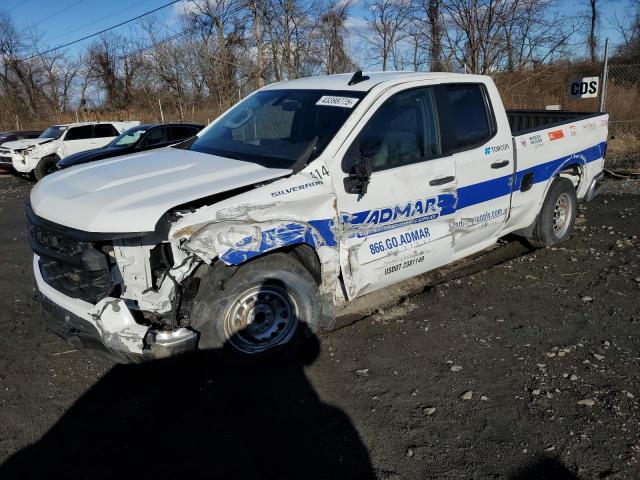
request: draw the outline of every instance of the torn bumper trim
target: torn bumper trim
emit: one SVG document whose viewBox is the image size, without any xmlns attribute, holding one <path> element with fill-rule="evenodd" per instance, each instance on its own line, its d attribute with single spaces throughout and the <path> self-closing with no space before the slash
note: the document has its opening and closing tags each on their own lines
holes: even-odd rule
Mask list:
<svg viewBox="0 0 640 480">
<path fill-rule="evenodd" d="M 196 332 L 183 328 L 176 329 L 171 332 L 160 332 L 150 327 L 136 323 L 131 313 L 122 299 L 107 298 L 95 305 L 69 297 L 54 289 L 45 282 L 39 270 L 38 256 L 34 255 L 34 270 L 36 295 L 43 309 L 45 326 L 77 348 L 89 350 L 119 363 L 134 363 L 168 357 L 193 350 L 197 347 L 198 337 Z"/>
<path fill-rule="evenodd" d="M 66 310 L 53 302 L 36 289 L 36 294 L 42 308 L 44 316 L 43 320 L 47 328 L 65 340 L 77 349 L 90 351 L 98 355 L 109 359 L 118 363 L 137 363 L 143 360 L 142 355 L 129 352 L 118 351 L 107 348 L 103 341 L 99 331 L 94 325 L 78 316 Z"/>
</svg>

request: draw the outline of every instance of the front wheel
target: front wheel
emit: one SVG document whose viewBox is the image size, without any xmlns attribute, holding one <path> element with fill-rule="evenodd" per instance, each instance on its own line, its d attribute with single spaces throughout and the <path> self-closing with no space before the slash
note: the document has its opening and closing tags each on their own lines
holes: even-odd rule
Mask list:
<svg viewBox="0 0 640 480">
<path fill-rule="evenodd" d="M 57 171 L 57 163 L 60 159 L 57 155 L 51 155 L 43 158 L 39 161 L 34 170 L 34 176 L 38 181 L 45 177 L 45 176 Z"/>
<path fill-rule="evenodd" d="M 532 234 L 528 239 L 529 243 L 536 248 L 542 248 L 548 246 L 567 240 L 570 236 L 572 232 L 576 216 L 577 208 L 577 199 L 575 189 L 571 181 L 562 177 L 557 177 L 553 181 L 545 198 L 541 211 L 536 220 Z"/>
<path fill-rule="evenodd" d="M 239 267 L 230 279 L 222 280 L 224 276 L 214 269 L 208 272 L 202 283 L 195 300 L 190 323 L 200 334 L 200 349 L 223 348 L 244 356 L 254 355 L 277 350 L 289 350 L 301 344 L 309 335 L 309 330 L 316 330 L 319 320 L 319 309 L 320 301 L 318 287 L 312 276 L 302 264 L 287 254 L 279 252 L 257 259 Z"/>
</svg>

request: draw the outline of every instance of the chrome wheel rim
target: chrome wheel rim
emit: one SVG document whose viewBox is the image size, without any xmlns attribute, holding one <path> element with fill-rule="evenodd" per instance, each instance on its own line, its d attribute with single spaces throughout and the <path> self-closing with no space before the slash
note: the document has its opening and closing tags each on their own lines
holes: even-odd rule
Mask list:
<svg viewBox="0 0 640 480">
<path fill-rule="evenodd" d="M 553 221 L 553 230 L 555 235 L 559 238 L 565 235 L 569 228 L 572 214 L 572 200 L 565 192 L 559 195 L 554 208 Z"/>
<path fill-rule="evenodd" d="M 258 353 L 288 342 L 294 334 L 299 320 L 297 304 L 284 289 L 276 286 L 258 286 L 250 289 L 240 294 L 227 311 L 224 318 L 224 333 L 227 341 L 234 347 L 244 353 L 251 354 Z"/>
</svg>

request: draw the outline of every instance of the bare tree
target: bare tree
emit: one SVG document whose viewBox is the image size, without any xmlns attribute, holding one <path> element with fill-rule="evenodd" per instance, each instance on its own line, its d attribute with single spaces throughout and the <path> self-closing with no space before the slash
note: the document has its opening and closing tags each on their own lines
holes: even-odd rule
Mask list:
<svg viewBox="0 0 640 480">
<path fill-rule="evenodd" d="M 252 16 L 255 41 L 256 55 L 256 75 L 257 87 L 260 88 L 264 86 L 266 73 L 265 60 L 265 45 L 262 26 L 263 19 L 266 18 L 265 9 L 266 2 L 259 0 L 254 0 L 250 5 Z"/>
<path fill-rule="evenodd" d="M 353 9 L 350 0 L 248 0 L 244 3 L 225 0 L 189 0 L 179 18 L 181 28 L 171 35 L 161 21 L 148 17 L 135 23 L 127 36 L 109 34 L 92 43 L 79 45 L 80 52 L 76 57 L 63 50 L 52 50 L 33 31 L 15 28 L 9 13 L 0 13 L 0 126 L 16 126 L 16 114 L 21 124 L 75 116 L 73 111 L 82 98 L 97 117 L 101 111 L 126 110 L 153 120 L 160 98 L 166 118 L 195 119 L 198 110 L 202 121 L 213 118 L 241 97 L 270 82 L 320 73 L 332 74 L 357 69 L 347 43 Z M 597 0 L 589 0 L 590 14 L 567 16 L 559 6 L 559 0 L 365 0 L 363 5 L 367 30 L 359 33 L 368 63 L 380 65 L 382 69 L 459 70 L 488 74 L 502 71 L 519 72 L 538 70 L 539 65 L 574 59 L 586 37 L 588 46 L 585 56 L 595 59 L 598 45 L 597 31 L 603 3 Z M 615 51 L 626 58 L 640 57 L 640 16 L 629 15 L 613 25 L 621 31 L 621 44 Z M 638 13 L 639 0 L 631 0 Z"/>
<path fill-rule="evenodd" d="M 317 54 L 319 60 L 323 66 L 324 73 L 329 74 L 342 73 L 354 69 L 355 65 L 348 54 L 345 43 L 346 30 L 345 25 L 348 15 L 350 4 L 349 2 L 336 2 L 326 6 L 320 14 L 318 31 L 319 47 Z"/>
<path fill-rule="evenodd" d="M 431 71 L 441 71 L 443 68 L 443 21 L 441 12 L 443 0 L 415 0 L 412 4 L 412 20 L 408 30 L 408 34 L 413 54 L 413 62 L 415 70 L 422 70 L 424 65 L 427 65 Z"/>
<path fill-rule="evenodd" d="M 383 71 L 386 71 L 391 57 L 398 44 L 406 37 L 406 27 L 410 24 L 412 9 L 412 4 L 407 0 L 371 0 L 366 3 L 369 13 L 368 24 L 370 31 L 362 36 L 365 40 L 373 49 L 371 53 L 372 59 L 381 63 Z"/>
<path fill-rule="evenodd" d="M 588 43 L 589 47 L 589 52 L 591 60 L 594 64 L 597 60 L 597 42 L 596 31 L 598 19 L 598 5 L 597 0 L 589 0 L 590 8 L 590 27 Z"/>
</svg>

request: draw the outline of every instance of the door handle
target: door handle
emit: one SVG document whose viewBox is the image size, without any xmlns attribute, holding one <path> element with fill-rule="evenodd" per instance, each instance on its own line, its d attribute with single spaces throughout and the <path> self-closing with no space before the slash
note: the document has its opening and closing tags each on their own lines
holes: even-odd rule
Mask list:
<svg viewBox="0 0 640 480">
<path fill-rule="evenodd" d="M 507 160 L 502 160 L 504 161 L 499 161 L 492 164 L 491 163 L 491 168 L 493 169 L 497 169 L 505 167 L 511 163 Z"/>
<path fill-rule="evenodd" d="M 456 177 L 452 176 L 446 176 L 448 177 L 444 177 L 432 180 L 429 183 L 429 185 L 434 186 L 446 184 L 454 181 Z"/>
</svg>

